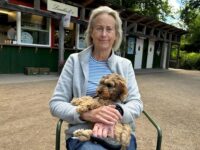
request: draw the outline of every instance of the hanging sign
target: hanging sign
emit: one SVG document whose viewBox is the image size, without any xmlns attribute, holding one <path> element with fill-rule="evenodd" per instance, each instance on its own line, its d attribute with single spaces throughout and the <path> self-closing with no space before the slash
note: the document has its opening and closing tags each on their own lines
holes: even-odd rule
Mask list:
<svg viewBox="0 0 200 150">
<path fill-rule="evenodd" d="M 67 13 L 63 18 L 63 26 L 67 28 L 68 27 L 70 27 L 71 13 L 72 12 L 67 12 Z"/>
<path fill-rule="evenodd" d="M 71 16 L 77 17 L 78 15 L 78 8 L 73 6 L 58 2 L 52 0 L 48 0 L 47 6 L 47 10 L 62 14 L 65 14 L 71 12 Z"/>
</svg>

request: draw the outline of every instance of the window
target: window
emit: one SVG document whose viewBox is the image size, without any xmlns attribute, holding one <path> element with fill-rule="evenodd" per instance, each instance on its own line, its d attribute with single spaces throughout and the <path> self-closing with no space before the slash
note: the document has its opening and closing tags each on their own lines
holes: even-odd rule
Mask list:
<svg viewBox="0 0 200 150">
<path fill-rule="evenodd" d="M 50 23 L 50 19 L 45 17 L 31 14 L 23 13 L 21 13 L 21 44 L 31 44 L 46 45 L 50 45 L 50 36 L 49 31 Z"/>
<path fill-rule="evenodd" d="M 77 34 L 76 37 L 77 38 L 76 41 L 76 46 L 78 49 L 82 49 L 86 48 L 85 37 L 85 33 L 84 35 L 86 28 L 86 26 L 85 25 L 77 24 L 76 27 L 77 32 L 75 33 Z"/>
<path fill-rule="evenodd" d="M 64 29 L 64 47 L 69 49 L 73 49 L 75 44 L 75 24 L 71 22 L 69 27 L 65 28 Z M 54 35 L 54 38 L 52 42 L 53 42 L 53 47 L 58 47 L 59 45 L 59 23 L 61 22 L 54 20 L 53 19 L 52 25 L 53 23 L 55 27 L 55 31 L 53 31 Z"/>
<path fill-rule="evenodd" d="M 0 7 L 0 43 L 7 44 L 8 44 L 16 43 L 16 37 L 17 39 L 16 34 L 16 11 L 12 11 L 5 9 L 1 9 Z"/>
</svg>

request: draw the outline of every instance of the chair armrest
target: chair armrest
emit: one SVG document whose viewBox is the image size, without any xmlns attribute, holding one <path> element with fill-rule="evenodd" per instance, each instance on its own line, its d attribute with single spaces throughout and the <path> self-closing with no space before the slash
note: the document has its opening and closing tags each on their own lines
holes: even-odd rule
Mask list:
<svg viewBox="0 0 200 150">
<path fill-rule="evenodd" d="M 143 111 L 143 113 L 153 125 L 156 129 L 157 131 L 157 141 L 156 150 L 161 150 L 162 136 L 162 131 L 158 124 L 154 121 L 146 111 Z"/>
<path fill-rule="evenodd" d="M 55 150 L 60 150 L 60 139 L 61 135 L 60 137 L 61 132 L 61 129 L 63 120 L 61 119 L 59 119 L 58 123 L 57 121 L 56 134 L 56 143 Z"/>
</svg>

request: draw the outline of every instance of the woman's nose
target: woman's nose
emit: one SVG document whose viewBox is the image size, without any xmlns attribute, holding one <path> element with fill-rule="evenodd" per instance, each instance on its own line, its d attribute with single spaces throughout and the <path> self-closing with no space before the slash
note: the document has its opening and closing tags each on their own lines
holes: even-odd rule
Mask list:
<svg viewBox="0 0 200 150">
<path fill-rule="evenodd" d="M 102 31 L 102 33 L 100 33 L 104 36 L 108 34 L 106 33 L 108 33 L 106 29 L 104 28 Z"/>
</svg>

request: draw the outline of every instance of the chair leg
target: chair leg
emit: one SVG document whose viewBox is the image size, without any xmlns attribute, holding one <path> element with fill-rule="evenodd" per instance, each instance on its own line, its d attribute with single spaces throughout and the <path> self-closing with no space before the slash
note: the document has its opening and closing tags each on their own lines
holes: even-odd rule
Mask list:
<svg viewBox="0 0 200 150">
<path fill-rule="evenodd" d="M 162 136 L 162 130 L 161 129 L 156 123 L 150 116 L 147 112 L 143 111 L 144 114 L 152 124 L 153 124 L 157 131 L 157 141 L 156 150 L 161 150 Z"/>
<path fill-rule="evenodd" d="M 63 120 L 60 119 L 57 124 L 56 131 L 56 143 L 55 150 L 60 150 L 60 141 L 61 135 L 60 137 L 61 133 L 61 129 Z"/>
</svg>

